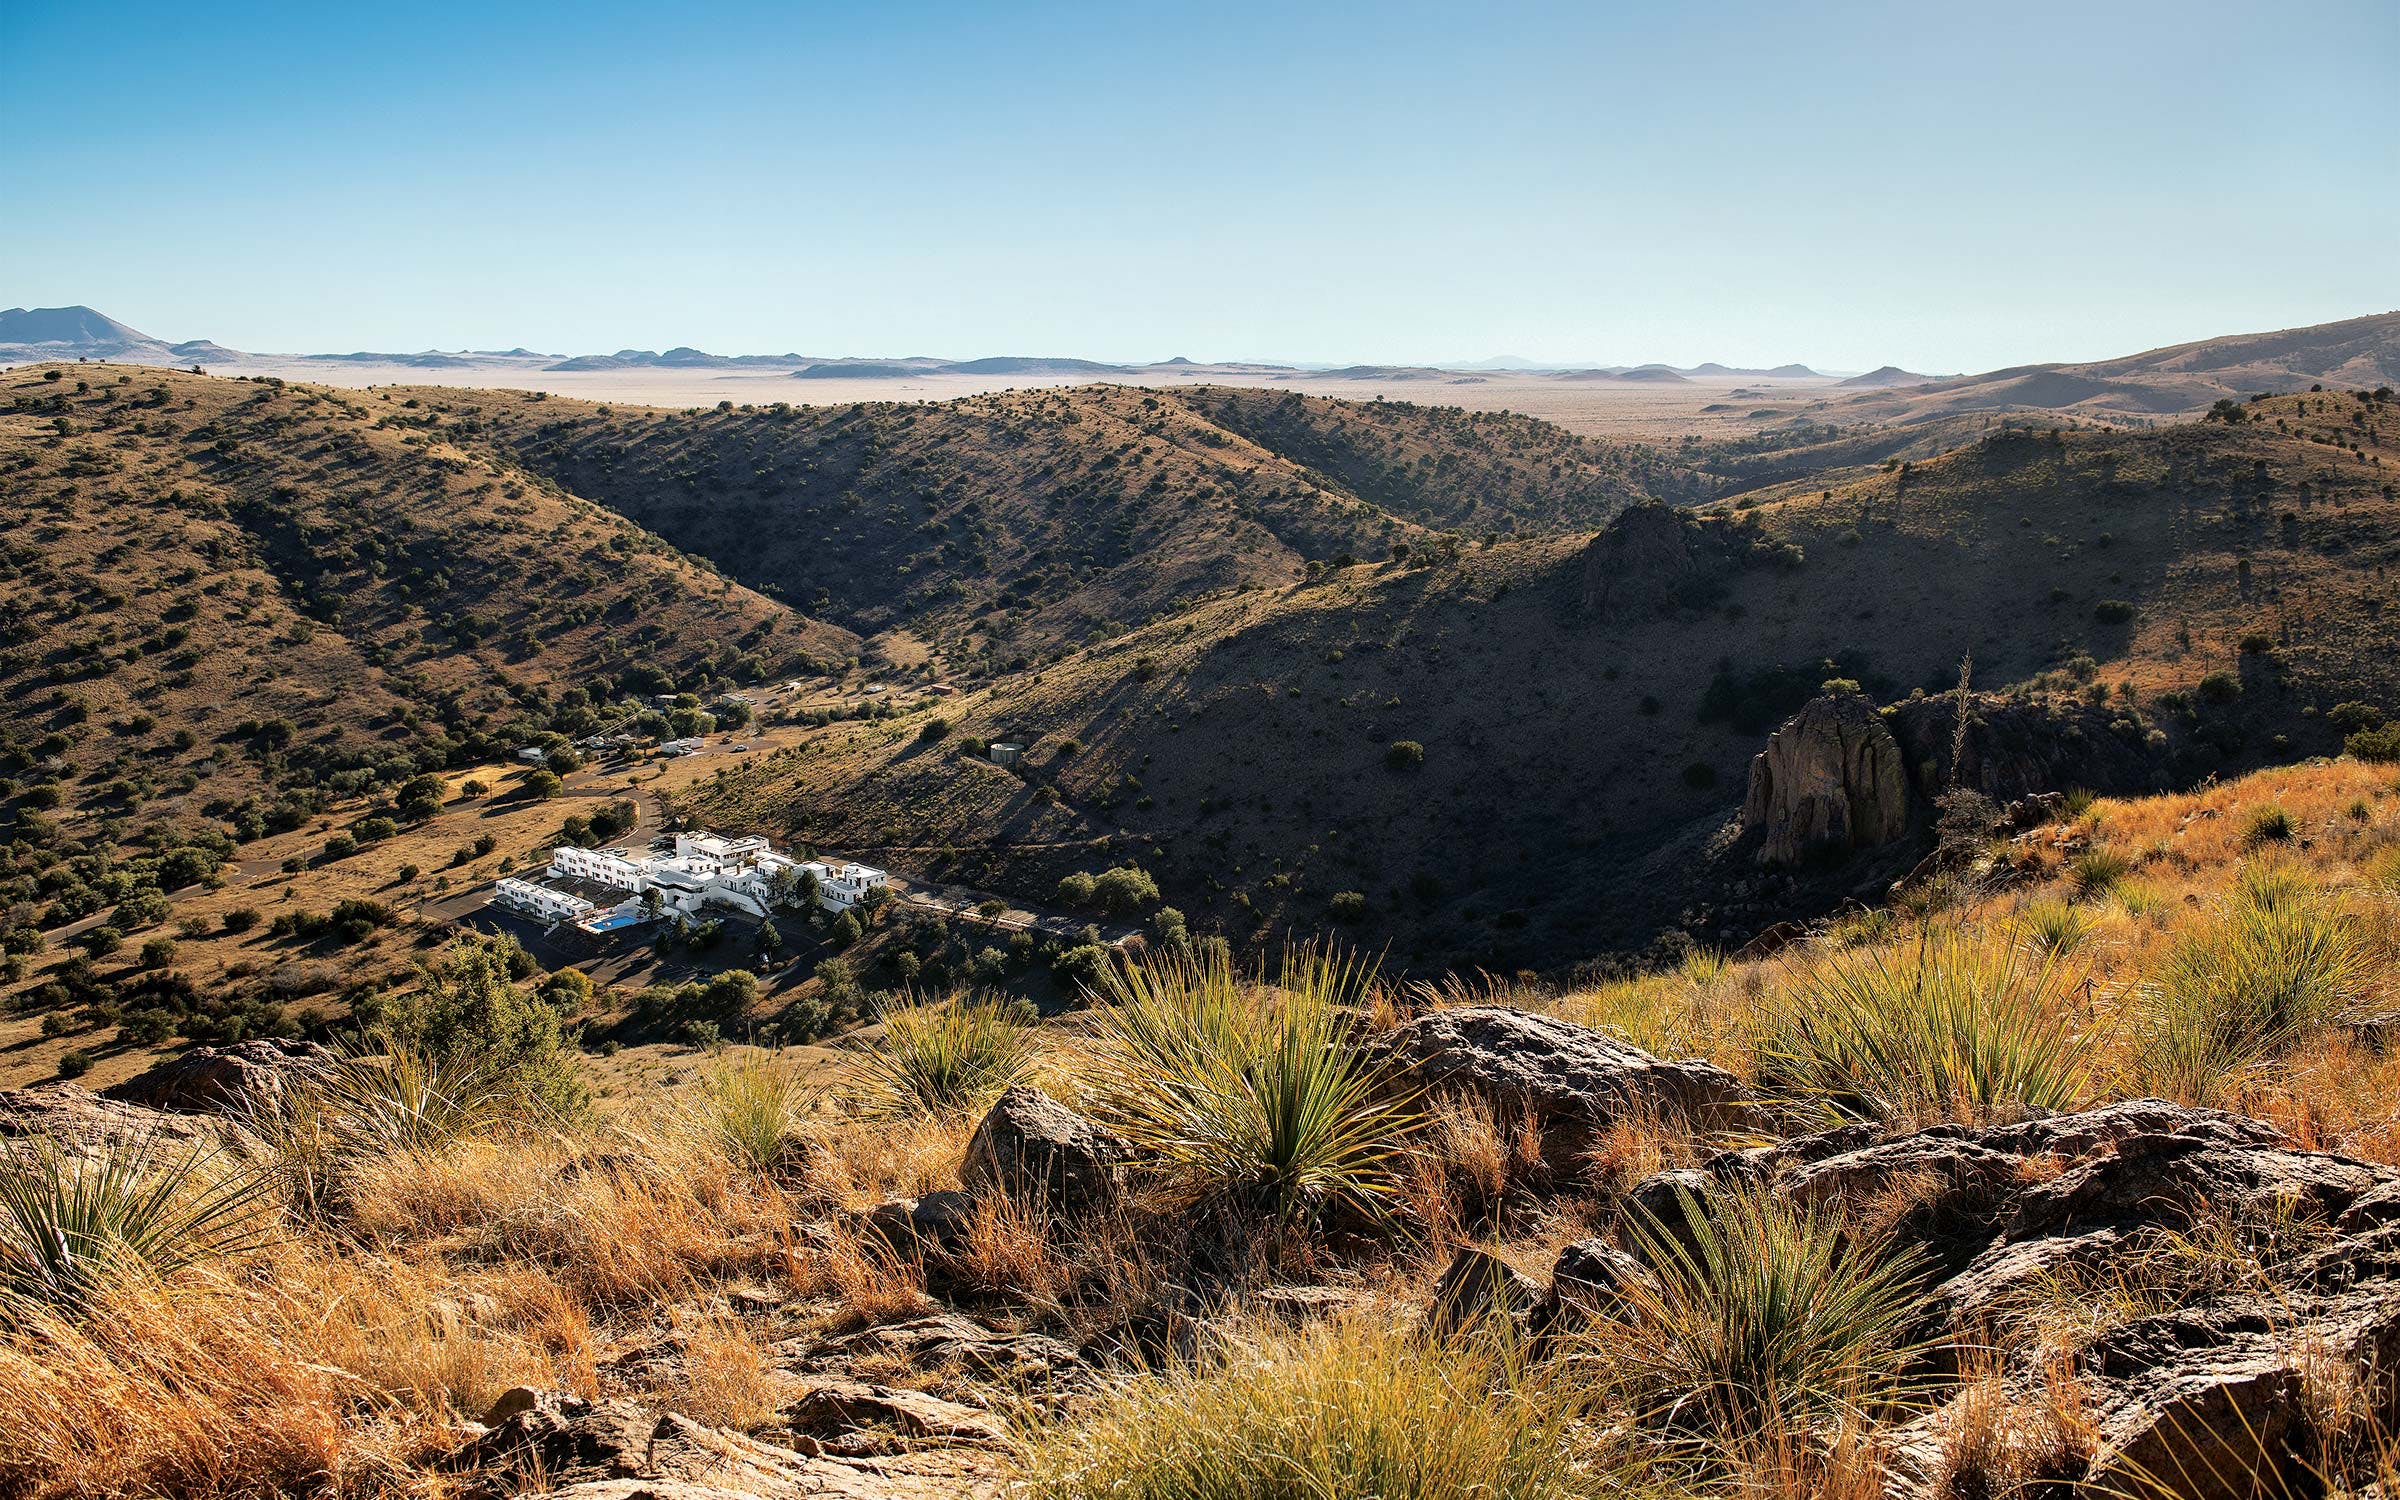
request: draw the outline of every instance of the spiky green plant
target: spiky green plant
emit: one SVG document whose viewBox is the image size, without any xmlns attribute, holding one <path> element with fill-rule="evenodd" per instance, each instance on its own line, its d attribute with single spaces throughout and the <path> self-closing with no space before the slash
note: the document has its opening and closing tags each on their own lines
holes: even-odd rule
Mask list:
<svg viewBox="0 0 2400 1500">
<path fill-rule="evenodd" d="M 2075 951 L 2089 934 L 2093 925 L 2092 919 L 2067 902 L 2047 899 L 2029 902 L 2019 914 L 2018 920 L 2027 942 L 2040 953 L 2063 957 Z"/>
<path fill-rule="evenodd" d="M 2287 811 L 2279 806 L 2269 805 L 2254 809 L 2243 819 L 2242 840 L 2246 847 L 2253 848 L 2268 844 L 2290 842 L 2296 835 L 2296 823 Z"/>
<path fill-rule="evenodd" d="M 1730 963 L 1723 950 L 1700 946 L 1687 952 L 1678 966 L 1681 977 L 1693 985 L 1705 987 L 1723 978 L 1730 968 Z"/>
<path fill-rule="evenodd" d="M 1890 1255 L 1877 1243 L 1856 1239 L 1836 1214 L 1791 1203 L 1763 1190 L 1741 1189 L 1719 1195 L 1707 1206 L 1680 1194 L 1673 1224 L 1637 1212 L 1626 1228 L 1636 1250 L 1656 1271 L 1656 1284 L 1628 1283 L 1625 1313 L 1593 1329 L 1580 1345 L 1579 1358 L 1624 1400 L 1646 1426 L 1714 1444 L 1742 1435 L 1799 1432 L 1882 1415 L 1912 1392 L 1903 1373 L 1922 1347 L 1911 1340 L 1924 1309 L 1925 1256 L 1918 1246 Z"/>
<path fill-rule="evenodd" d="M 1628 1466 L 1575 1427 L 1576 1395 L 1491 1340 L 1435 1341 L 1380 1319 L 1351 1316 L 1303 1327 L 1243 1327 L 1193 1360 L 1132 1373 L 1066 1418 L 1034 1427 L 1024 1453 L 1028 1493 L 1043 1500 L 1314 1500 L 1370 1496 L 1382 1500 L 1573 1500 L 1630 1494 Z"/>
<path fill-rule="evenodd" d="M 1922 930 L 1912 942 L 1827 955 L 1801 972 L 1766 1011 L 1756 1049 L 1761 1085 L 1801 1098 L 1817 1100 L 1846 1115 L 1897 1121 L 2002 1119 L 2072 1106 L 2084 1090 L 2084 1046 L 2073 1015 L 2061 1002 L 2060 971 L 2055 953 L 2029 954 L 2019 940 L 1948 925 Z"/>
<path fill-rule="evenodd" d="M 2096 844 L 2077 854 L 2067 862 L 2066 875 L 2078 897 L 2089 900 L 2106 894 L 2131 872 L 2134 864 L 2127 856 L 2107 844 Z"/>
<path fill-rule="evenodd" d="M 944 1000 L 878 1004 L 876 1014 L 884 1029 L 882 1038 L 856 1060 L 857 1075 L 869 1104 L 892 1114 L 964 1115 L 984 1106 L 1028 1074 L 1038 1054 L 1038 1040 L 1001 1000 L 955 996 Z"/>
<path fill-rule="evenodd" d="M 771 1174 L 790 1162 L 803 1146 L 801 1127 L 808 1095 L 793 1067 L 781 1059 L 755 1053 L 723 1061 L 711 1069 L 698 1092 L 697 1107 L 712 1139 L 735 1161 L 753 1171 Z"/>
<path fill-rule="evenodd" d="M 130 1273 L 163 1279 L 204 1258 L 255 1248 L 268 1240 L 274 1229 L 267 1179 L 210 1151 L 171 1146 L 154 1135 L 112 1137 L 85 1154 L 53 1144 L 0 1140 L 0 1322 L 9 1322 L 8 1303 L 13 1299 L 70 1312 L 80 1311 L 115 1278 Z"/>
<path fill-rule="evenodd" d="M 336 1209 L 344 1179 L 359 1164 L 395 1154 L 432 1152 L 464 1137 L 481 1133 L 532 1105 L 482 1054 L 431 1052 L 405 1043 L 378 1044 L 353 1040 L 326 1068 L 292 1076 L 279 1090 L 242 1100 L 227 1113 L 236 1130 L 234 1148 L 249 1164 L 279 1184 L 294 1211 L 320 1216 Z"/>
<path fill-rule="evenodd" d="M 1279 981 L 1272 985 L 1238 974 L 1226 954 L 1171 955 L 1135 962 L 1111 980 L 1108 1003 L 1097 1012 L 1096 1110 L 1192 1201 L 1263 1215 L 1283 1226 L 1304 1226 L 1334 1206 L 1379 1213 L 1396 1186 L 1395 1167 L 1416 1115 L 1387 1072 L 1358 1048 L 1350 1020 L 1372 983 L 1375 968 L 1367 962 L 1303 948 L 1286 955 Z"/>
<path fill-rule="evenodd" d="M 2232 1097 L 2256 1070 L 2338 1020 L 2358 996 L 2369 974 L 2365 952 L 2348 922 L 2295 871 L 2278 865 L 2247 868 L 2218 908 L 2176 942 L 2144 990 L 2137 1068 L 2151 1089 L 2198 1105 Z"/>
</svg>

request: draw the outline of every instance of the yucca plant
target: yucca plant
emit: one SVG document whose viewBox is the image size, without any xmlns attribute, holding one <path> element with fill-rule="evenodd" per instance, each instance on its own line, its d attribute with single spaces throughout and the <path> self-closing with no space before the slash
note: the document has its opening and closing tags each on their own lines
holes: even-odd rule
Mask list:
<svg viewBox="0 0 2400 1500">
<path fill-rule="evenodd" d="M 359 1163 L 396 1154 L 429 1152 L 486 1130 L 525 1105 L 523 1099 L 482 1057 L 466 1054 L 437 1054 L 396 1042 L 376 1051 L 374 1042 L 354 1041 L 326 1068 L 294 1077 L 274 1093 L 252 1096 L 229 1111 L 237 1153 L 281 1186 L 292 1208 L 307 1215 L 333 1210 L 346 1172 Z"/>
<path fill-rule="evenodd" d="M 1304 1227 L 1336 1205 L 1378 1215 L 1394 1191 L 1402 1145 L 1418 1118 L 1389 1075 L 1359 1048 L 1350 1017 L 1361 1007 L 1375 975 L 1372 964 L 1304 948 L 1288 953 L 1276 985 L 1243 977 L 1223 952 L 1145 958 L 1111 978 L 1108 1001 L 1097 1013 L 1098 1048 L 1092 1076 L 1096 1113 L 1137 1147 L 1171 1185 L 1195 1203 L 1262 1215 L 1284 1227 Z"/>
<path fill-rule="evenodd" d="M 1828 955 L 1801 973 L 1768 1010 L 1755 1048 L 1761 1085 L 1796 1097 L 1817 1100 L 1848 1116 L 1898 1121 L 2001 1119 L 2072 1106 L 2084 1089 L 2084 1041 L 2063 999 L 2056 953 L 2027 953 L 2021 942 L 1953 926 L 1923 929 L 1912 942 Z"/>
<path fill-rule="evenodd" d="M 1656 1285 L 1628 1282 L 1624 1313 L 1591 1329 L 1578 1345 L 1577 1359 L 1624 1400 L 1645 1426 L 1710 1444 L 1765 1433 L 1805 1432 L 1883 1416 L 1913 1393 L 1905 1372 L 1922 1347 L 1911 1336 L 1925 1309 L 1923 1251 L 1916 1246 L 1889 1256 L 1825 1210 L 1799 1207 L 1762 1189 L 1727 1191 L 1707 1207 L 1679 1196 L 1675 1225 L 1638 1213 L 1626 1226 L 1636 1250 L 1656 1270 Z"/>
<path fill-rule="evenodd" d="M 2092 919 L 2067 902 L 2055 900 L 2037 900 L 2027 904 L 2019 914 L 2019 923 L 2027 943 L 2039 953 L 2063 957 L 2075 951 L 2089 934 L 2093 925 Z"/>
<path fill-rule="evenodd" d="M 884 1036 L 857 1060 L 857 1077 L 870 1104 L 888 1113 L 960 1116 L 983 1107 L 1030 1072 L 1038 1053 L 1037 1038 L 1001 1000 L 955 996 L 941 1001 L 878 1004 L 876 1014 L 884 1029 Z"/>
<path fill-rule="evenodd" d="M 2279 806 L 2270 805 L 2253 809 L 2242 821 L 2242 841 L 2246 847 L 2255 848 L 2267 844 L 2290 842 L 2296 835 L 2296 824 L 2290 814 Z"/>
<path fill-rule="evenodd" d="M 0 1321 L 8 1321 L 11 1299 L 71 1312 L 83 1310 L 114 1278 L 131 1273 L 162 1279 L 200 1260 L 265 1244 L 275 1228 L 266 1178 L 208 1151 L 169 1147 L 154 1135 L 109 1138 L 88 1154 L 71 1152 L 50 1141 L 32 1144 L 0 1140 Z"/>
<path fill-rule="evenodd" d="M 698 1092 L 697 1106 L 711 1137 L 736 1163 L 758 1172 L 771 1174 L 788 1163 L 802 1148 L 801 1124 L 808 1095 L 792 1066 L 780 1059 L 754 1054 L 722 1062 L 710 1071 Z"/>
<path fill-rule="evenodd" d="M 2071 857 L 2066 866 L 2067 878 L 2078 896 L 2088 900 L 2104 895 L 2131 872 L 2134 864 L 2127 856 L 2109 845 L 2096 844 Z"/>
<path fill-rule="evenodd" d="M 2233 1094 L 2254 1070 L 2337 1021 L 2356 999 L 2367 977 L 2366 955 L 2349 925 L 2297 872 L 2279 865 L 2247 868 L 2215 912 L 2175 943 L 2143 992 L 2143 1036 L 2136 1061 L 2142 1076 L 2156 1091 L 2196 1104 L 2213 1104 Z"/>
</svg>

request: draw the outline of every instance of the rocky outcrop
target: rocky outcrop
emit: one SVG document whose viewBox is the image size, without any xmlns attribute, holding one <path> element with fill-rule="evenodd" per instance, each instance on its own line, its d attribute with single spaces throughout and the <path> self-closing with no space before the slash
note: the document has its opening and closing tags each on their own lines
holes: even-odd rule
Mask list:
<svg viewBox="0 0 2400 1500">
<path fill-rule="evenodd" d="M 1680 604 L 1705 603 L 1724 568 L 1700 539 L 1700 524 L 1682 511 L 1660 504 L 1638 504 L 1624 510 L 1585 547 L 1581 605 L 1586 614 L 1615 619 L 1638 618 L 1674 608 Z"/>
<path fill-rule="evenodd" d="M 1900 746 L 1868 700 L 1856 693 L 1836 693 L 1813 700 L 1775 732 L 1753 760 L 1741 822 L 1743 833 L 1761 835 L 1760 863 L 1794 864 L 1892 843 L 1907 834 L 1911 813 L 1909 778 Z"/>
<path fill-rule="evenodd" d="M 2317 1430 L 2328 1380 L 2365 1379 L 2372 1400 L 2390 1403 L 2389 1372 L 2400 1368 L 2400 1169 L 2298 1148 L 2273 1128 L 2241 1116 L 2141 1100 L 1998 1128 L 1946 1125 L 1900 1134 L 1860 1125 L 1718 1156 L 1696 1171 L 1662 1175 L 1636 1187 L 1637 1202 L 1691 1201 L 1704 1215 L 1722 1193 L 1741 1186 L 1816 1205 L 1880 1209 L 1898 1246 L 1916 1249 L 1932 1266 L 1925 1336 L 1941 1349 L 2026 1347 L 2001 1332 L 2019 1310 L 2086 1274 L 2097 1285 L 2164 1274 L 2171 1282 L 2132 1298 L 2172 1309 L 2115 1323 L 2075 1354 L 2074 1372 L 2088 1401 L 2093 1445 L 2082 1480 L 2093 1492 L 2173 1494 L 2227 1500 L 2299 1486 L 2324 1455 Z M 1895 1473 L 1894 1494 L 1938 1494 L 1937 1466 L 1912 1435 L 1894 1446 L 1919 1457 Z M 2208 1274 L 2193 1244 L 2252 1244 L 2250 1268 L 2237 1274 Z M 2001 1370 L 2036 1405 L 2055 1372 L 2025 1354 L 2026 1367 Z M 1938 1433 L 1947 1417 L 1940 1411 L 1919 1426 Z"/>
<path fill-rule="evenodd" d="M 1042 1200 L 1060 1213 L 1079 1213 L 1113 1201 L 1121 1174 L 1132 1153 L 1126 1142 L 1036 1088 L 1022 1085 L 1009 1088 L 991 1108 L 969 1142 L 960 1176 L 969 1191 L 995 1191 Z"/>
<path fill-rule="evenodd" d="M 1952 766 L 1958 698 L 1945 692 L 1895 702 L 1886 720 L 1916 778 L 1919 795 L 1928 798 L 1953 785 L 1980 792 L 1998 805 L 2078 787 L 2110 795 L 2159 790 L 2170 784 L 2171 750 L 2148 739 L 2148 726 L 2126 706 L 2096 706 L 2080 700 L 2017 700 L 1986 694 L 1969 694 L 1967 732 L 1957 766 Z"/>
<path fill-rule="evenodd" d="M 73 1084 L 55 1083 L 24 1089 L 0 1090 L 0 1137 L 48 1142 L 73 1151 L 93 1151 L 113 1142 L 142 1140 L 197 1148 L 217 1141 L 217 1134 L 204 1123 L 100 1096 Z"/>
<path fill-rule="evenodd" d="M 1525 1328 L 1547 1295 L 1543 1287 L 1490 1250 L 1471 1245 L 1460 1247 L 1434 1289 L 1427 1317 L 1428 1326 L 1440 1337 L 1452 1337 L 1498 1319 Z"/>
<path fill-rule="evenodd" d="M 1745 1122 L 1752 1117 L 1746 1091 L 1731 1073 L 1699 1060 L 1665 1061 L 1596 1030 L 1504 1007 L 1477 1006 L 1433 1010 L 1404 1023 L 1388 1041 L 1390 1057 L 1429 1092 L 1472 1095 L 1506 1116 L 1529 1112 L 1540 1132 L 1542 1161 L 1554 1175 L 1573 1176 L 1608 1123 L 1630 1111 L 1683 1119 L 1704 1127 Z"/>
<path fill-rule="evenodd" d="M 188 1113 L 222 1112 L 253 1100 L 276 1097 L 294 1074 L 319 1071 L 335 1061 L 335 1054 L 318 1043 L 297 1040 L 257 1039 L 223 1047 L 203 1046 L 159 1062 L 133 1078 L 102 1091 L 104 1097 L 157 1109 Z"/>
<path fill-rule="evenodd" d="M 454 1493 L 491 1500 L 532 1490 L 577 1500 L 716 1500 L 736 1496 L 765 1500 L 836 1497 L 840 1500 L 933 1500 L 937 1497 L 996 1495 L 999 1470 L 986 1455 L 945 1451 L 877 1458 L 804 1453 L 623 1400 L 590 1401 L 561 1392 L 517 1390 L 503 1397 L 490 1430 L 450 1453 L 444 1467 L 469 1476 Z"/>
</svg>

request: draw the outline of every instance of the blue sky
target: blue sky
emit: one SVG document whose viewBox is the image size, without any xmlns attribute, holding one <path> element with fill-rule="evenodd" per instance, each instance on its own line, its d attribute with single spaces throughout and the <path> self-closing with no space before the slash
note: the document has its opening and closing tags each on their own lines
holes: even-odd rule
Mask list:
<svg viewBox="0 0 2400 1500">
<path fill-rule="evenodd" d="M 687 343 L 723 352 L 1435 361 L 1508 353 L 1555 361 L 1784 362 L 1948 370 L 2114 354 L 2211 334 L 2324 321 L 2400 307 L 2400 3 L 1921 3 L 816 5 L 0 3 L 0 305 L 85 302 L 154 334 L 272 351 L 525 346 L 562 353 Z"/>
</svg>

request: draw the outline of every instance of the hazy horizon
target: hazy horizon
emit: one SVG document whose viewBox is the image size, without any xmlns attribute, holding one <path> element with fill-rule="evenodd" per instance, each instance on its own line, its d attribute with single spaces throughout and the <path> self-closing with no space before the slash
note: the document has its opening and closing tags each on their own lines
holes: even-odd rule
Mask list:
<svg viewBox="0 0 2400 1500">
<path fill-rule="evenodd" d="M 2231 5 L 2027 6 L 1999 18 L 1861 1 L 1803 16 L 1760 5 L 1671 14 L 1613 6 L 1219 8 L 1204 15 L 1080 6 L 769 7 L 428 7 L 374 14 L 285 6 L 0 9 L 0 125 L 11 137 L 0 304 L 86 304 L 156 336 L 279 353 L 525 347 L 564 355 L 689 345 L 716 352 L 1425 364 L 1514 356 L 1547 365 L 1670 363 L 1957 371 L 2112 356 L 2203 337 L 2339 320 L 2391 307 L 2400 151 L 2380 116 L 2400 81 L 2400 12 L 2360 0 L 2290 18 Z"/>
</svg>

